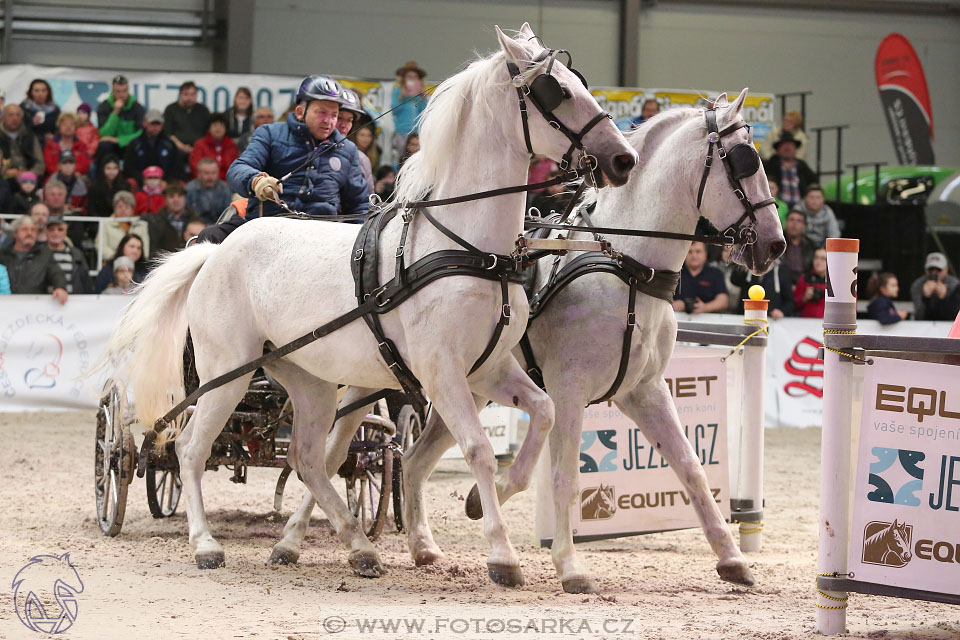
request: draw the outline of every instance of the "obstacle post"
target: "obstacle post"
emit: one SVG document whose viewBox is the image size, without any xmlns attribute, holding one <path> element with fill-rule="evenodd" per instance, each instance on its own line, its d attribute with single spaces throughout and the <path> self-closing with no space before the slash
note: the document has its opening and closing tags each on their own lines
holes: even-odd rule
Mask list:
<svg viewBox="0 0 960 640">
<path fill-rule="evenodd" d="M 744 347 L 743 364 L 744 391 L 743 395 L 742 446 L 740 458 L 741 499 L 751 505 L 754 511 L 762 514 L 763 508 L 764 413 L 764 391 L 766 352 L 765 346 L 756 346 L 749 340 Z M 762 549 L 763 517 L 739 522 L 740 547 L 743 552 L 756 552 Z M 745 299 L 744 304 L 744 322 L 762 329 L 766 335 L 768 325 L 767 316 L 769 301 L 765 299 Z M 763 297 L 762 289 L 758 287 L 755 291 Z"/>
<path fill-rule="evenodd" d="M 824 349 L 823 423 L 822 427 L 818 573 L 822 575 L 847 575 L 848 528 L 850 504 L 851 424 L 850 414 L 853 401 L 851 359 L 835 351 Z M 859 239 L 828 238 L 826 242 L 828 266 L 823 333 L 856 333 L 856 292 Z M 832 635 L 844 633 L 846 622 L 847 593 L 821 590 L 817 589 L 817 632 Z"/>
</svg>

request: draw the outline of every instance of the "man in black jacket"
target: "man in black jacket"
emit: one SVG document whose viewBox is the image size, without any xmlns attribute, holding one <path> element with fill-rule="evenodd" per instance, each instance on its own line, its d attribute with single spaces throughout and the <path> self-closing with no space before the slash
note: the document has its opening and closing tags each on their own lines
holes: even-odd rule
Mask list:
<svg viewBox="0 0 960 640">
<path fill-rule="evenodd" d="M 802 143 L 790 133 L 785 131 L 773 145 L 776 152 L 770 159 L 764 161 L 764 167 L 767 177 L 777 183 L 779 188 L 779 198 L 785 202 L 790 208 L 796 207 L 802 200 L 803 195 L 809 186 L 818 182 L 816 175 L 804 161 L 796 157 L 796 152 Z"/>
<path fill-rule="evenodd" d="M 7 268 L 13 294 L 43 294 L 52 289 L 52 297 L 62 304 L 66 303 L 68 296 L 66 279 L 63 272 L 54 260 L 52 255 L 46 246 L 37 244 L 37 228 L 35 222 L 28 216 L 23 216 L 15 221 L 12 226 L 12 232 L 14 236 L 14 245 L 0 251 L 0 263 Z"/>
<path fill-rule="evenodd" d="M 42 176 L 46 171 L 42 149 L 35 135 L 31 133 L 23 122 L 23 111 L 17 104 L 8 104 L 3 109 L 0 124 L 0 147 L 6 166 L 6 177 L 15 178 L 19 171 L 12 171 L 14 167 L 18 167 L 20 171 L 32 171 L 38 177 Z"/>
<path fill-rule="evenodd" d="M 167 180 L 182 179 L 184 161 L 173 142 L 163 131 L 164 121 L 163 116 L 159 110 L 152 109 L 147 112 L 143 122 L 143 129 L 138 137 L 134 138 L 127 147 L 124 158 L 124 171 L 127 176 L 134 178 L 142 185 L 143 181 L 142 174 L 143 170 L 150 166 L 159 166 L 164 172 L 164 176 Z"/>
<path fill-rule="evenodd" d="M 67 223 L 59 216 L 52 216 L 46 223 L 47 246 L 57 264 L 63 272 L 66 279 L 66 289 L 71 294 L 89 294 L 94 292 L 93 282 L 90 277 L 88 264 L 81 251 L 75 247 L 66 243 L 67 231 Z"/>
</svg>

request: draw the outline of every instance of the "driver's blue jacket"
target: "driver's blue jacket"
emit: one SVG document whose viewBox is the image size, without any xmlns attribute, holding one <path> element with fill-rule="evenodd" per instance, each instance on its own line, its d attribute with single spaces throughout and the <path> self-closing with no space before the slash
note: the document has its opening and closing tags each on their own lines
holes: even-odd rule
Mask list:
<svg viewBox="0 0 960 640">
<path fill-rule="evenodd" d="M 227 180 L 234 191 L 249 198 L 247 212 L 248 219 L 260 216 L 260 201 L 254 196 L 251 186 L 253 178 L 262 171 L 279 179 L 305 162 L 312 153 L 316 152 L 311 162 L 283 182 L 282 200 L 293 210 L 317 216 L 340 214 L 365 214 L 369 207 L 366 181 L 361 169 L 356 146 L 336 130 L 324 141 L 317 141 L 306 126 L 291 113 L 286 122 L 263 125 L 257 128 L 249 144 L 237 160 L 232 163 L 227 172 Z M 275 202 L 263 202 L 263 216 L 269 216 L 283 211 Z"/>
</svg>

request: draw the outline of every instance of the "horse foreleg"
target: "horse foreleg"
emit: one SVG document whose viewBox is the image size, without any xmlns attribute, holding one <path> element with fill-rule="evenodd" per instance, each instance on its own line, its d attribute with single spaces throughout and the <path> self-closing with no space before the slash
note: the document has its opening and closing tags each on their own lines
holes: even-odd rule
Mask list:
<svg viewBox="0 0 960 640">
<path fill-rule="evenodd" d="M 712 495 L 707 478 L 693 447 L 685 435 L 666 382 L 662 378 L 653 383 L 636 387 L 616 401 L 623 413 L 633 420 L 651 445 L 655 447 L 677 475 L 689 495 L 705 535 L 714 552 L 719 558 L 716 568 L 721 578 L 726 581 L 748 586 L 755 585 L 755 579 L 737 545 Z"/>
<path fill-rule="evenodd" d="M 186 497 L 186 509 L 189 527 L 189 541 L 195 552 L 195 561 L 199 569 L 214 569 L 225 565 L 224 549 L 213 537 L 210 532 L 203 505 L 201 482 L 207 459 L 210 455 L 212 445 L 247 388 L 253 374 L 249 374 L 211 391 L 199 398 L 194 412 L 175 444 L 183 490 Z"/>
<path fill-rule="evenodd" d="M 310 518 L 316 503 L 310 490 L 307 490 L 297 510 L 290 516 L 283 530 L 283 538 L 275 545 L 268 561 L 269 565 L 297 563 L 301 552 L 302 542 L 308 529 Z M 364 416 L 372 405 L 368 405 L 351 413 L 337 421 L 327 440 L 326 459 L 327 476 L 333 477 L 346 458 L 351 440 Z M 344 406 L 370 394 L 371 390 L 350 387 L 341 402 Z M 294 404 L 294 413 L 298 409 Z"/>
<path fill-rule="evenodd" d="M 489 576 L 493 582 L 508 586 L 523 585 L 523 579 L 518 557 L 509 540 L 506 526 L 501 513 L 494 478 L 497 468 L 495 455 L 481 424 L 471 391 L 464 375 L 463 362 L 456 362 L 445 354 L 437 354 L 429 360 L 433 364 L 429 379 L 422 379 L 425 390 L 457 441 L 477 482 L 484 515 L 484 533 L 492 549 L 487 561 Z"/>
<path fill-rule="evenodd" d="M 484 396 L 505 406 L 516 406 L 528 413 L 530 418 L 528 431 L 514 462 L 501 476 L 496 484 L 498 500 L 501 505 L 512 496 L 528 487 L 544 444 L 554 423 L 554 403 L 546 393 L 534 384 L 512 355 L 508 355 L 488 374 L 481 380 L 471 384 L 472 388 Z M 472 519 L 479 519 L 484 515 L 476 484 L 467 497 L 465 507 L 467 515 Z"/>
</svg>

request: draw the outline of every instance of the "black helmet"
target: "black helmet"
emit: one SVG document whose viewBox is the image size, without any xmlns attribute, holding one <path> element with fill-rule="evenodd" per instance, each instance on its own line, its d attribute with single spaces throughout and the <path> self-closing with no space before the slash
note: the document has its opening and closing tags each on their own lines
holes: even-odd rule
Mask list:
<svg viewBox="0 0 960 640">
<path fill-rule="evenodd" d="M 296 96 L 296 104 L 307 103 L 313 100 L 326 100 L 335 102 L 341 105 L 342 101 L 341 97 L 342 89 L 340 84 L 330 77 L 319 75 L 313 75 L 305 78 L 301 83 Z"/>
<path fill-rule="evenodd" d="M 349 111 L 358 116 L 366 115 L 362 106 L 360 96 L 355 90 L 345 87 L 341 87 L 341 92 L 339 97 L 339 101 L 341 105 L 341 109 Z"/>
</svg>

